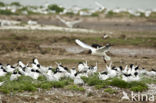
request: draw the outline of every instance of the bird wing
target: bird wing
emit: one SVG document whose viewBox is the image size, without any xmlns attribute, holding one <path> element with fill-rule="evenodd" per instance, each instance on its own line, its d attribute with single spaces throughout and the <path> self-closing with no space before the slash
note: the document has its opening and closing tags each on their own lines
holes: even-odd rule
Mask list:
<svg viewBox="0 0 156 103">
<path fill-rule="evenodd" d="M 71 23 L 72 25 L 82 22 L 82 20 L 75 20 L 77 21 L 72 21 Z"/>
<path fill-rule="evenodd" d="M 103 8 L 104 8 L 104 6 L 98 2 L 96 0 L 95 4 L 100 7 Z"/>
<path fill-rule="evenodd" d="M 88 45 L 77 39 L 74 41 L 80 46 L 86 49 L 93 50 L 94 50 L 96 49 Z"/>
<path fill-rule="evenodd" d="M 58 19 L 65 24 L 66 24 L 66 21 L 64 20 L 58 16 L 57 17 Z"/>
<path fill-rule="evenodd" d="M 108 52 L 110 50 L 110 46 L 104 46 L 99 48 L 98 47 L 97 51 L 102 52 Z"/>
<path fill-rule="evenodd" d="M 126 96 L 127 96 L 127 93 L 124 91 L 123 90 L 123 95 Z"/>
</svg>

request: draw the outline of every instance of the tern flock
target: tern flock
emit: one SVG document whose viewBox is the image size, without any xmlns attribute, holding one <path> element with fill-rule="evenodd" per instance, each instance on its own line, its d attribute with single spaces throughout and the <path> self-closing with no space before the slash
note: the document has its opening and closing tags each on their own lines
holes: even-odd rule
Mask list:
<svg viewBox="0 0 156 103">
<path fill-rule="evenodd" d="M 11 81 L 18 80 L 19 77 L 22 76 L 28 76 L 35 80 L 36 80 L 40 77 L 38 76 L 45 76 L 48 82 L 49 81 L 58 81 L 62 79 L 60 78 L 69 78 L 73 79 L 74 83 L 75 84 L 79 85 L 83 85 L 84 83 L 84 81 L 80 78 L 83 77 L 87 77 L 97 74 L 100 80 L 105 80 L 107 79 L 116 77 L 121 79 L 127 82 L 135 81 L 139 81 L 142 79 L 142 75 L 155 76 L 156 76 L 156 70 L 152 69 L 151 71 L 148 71 L 143 68 L 138 68 L 140 67 L 133 64 L 127 65 L 125 67 L 119 66 L 120 67 L 114 66 L 112 66 L 112 62 L 111 61 L 109 65 L 106 64 L 106 68 L 104 71 L 100 72 L 98 72 L 98 67 L 97 62 L 95 66 L 91 65 L 90 67 L 87 62 L 79 62 L 76 68 L 69 69 L 69 68 L 64 66 L 60 63 L 56 63 L 57 65 L 57 67 L 55 68 L 51 66 L 44 66 L 39 63 L 38 59 L 34 58 L 31 64 L 26 64 L 26 65 L 21 61 L 19 59 L 18 63 L 13 66 L 9 64 L 5 65 L 0 64 L 0 77 L 5 76 L 8 74 L 11 74 L 10 79 Z M 4 81 L 0 83 L 1 85 L 6 82 Z"/>
</svg>

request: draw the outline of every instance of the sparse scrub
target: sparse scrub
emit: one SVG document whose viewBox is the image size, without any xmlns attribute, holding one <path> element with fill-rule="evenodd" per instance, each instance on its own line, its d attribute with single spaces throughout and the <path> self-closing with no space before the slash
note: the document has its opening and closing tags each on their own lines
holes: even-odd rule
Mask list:
<svg viewBox="0 0 156 103">
<path fill-rule="evenodd" d="M 154 77 L 155 78 L 147 77 L 143 77 L 141 81 L 141 82 L 151 84 L 156 84 L 156 78 Z"/>
<path fill-rule="evenodd" d="M 0 2 L 0 7 L 2 7 L 6 5 L 2 2 Z"/>
<path fill-rule="evenodd" d="M 59 5 L 53 4 L 51 5 L 49 5 L 48 8 L 50 10 L 52 10 L 56 12 L 57 13 L 63 12 L 64 8 L 57 6 Z"/>
<path fill-rule="evenodd" d="M 92 12 L 91 16 L 95 17 L 99 16 L 99 13 L 97 12 L 93 13 Z"/>
<path fill-rule="evenodd" d="M 9 10 L 0 10 L 0 14 L 5 15 L 12 15 L 13 13 Z"/>
<path fill-rule="evenodd" d="M 22 5 L 18 2 L 13 2 L 9 5 L 16 6 L 20 6 Z"/>
<path fill-rule="evenodd" d="M 74 16 L 74 13 L 72 12 L 67 12 L 66 15 L 73 16 Z"/>
</svg>

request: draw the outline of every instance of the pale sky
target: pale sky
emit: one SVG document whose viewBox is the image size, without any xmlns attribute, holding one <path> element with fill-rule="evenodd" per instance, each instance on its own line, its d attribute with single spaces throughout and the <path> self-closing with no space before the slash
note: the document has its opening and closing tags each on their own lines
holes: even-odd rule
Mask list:
<svg viewBox="0 0 156 103">
<path fill-rule="evenodd" d="M 55 3 L 63 6 L 67 8 L 74 6 L 72 5 L 77 5 L 78 7 L 87 8 L 96 8 L 97 6 L 95 5 L 95 1 L 97 1 L 103 5 L 104 7 L 109 8 L 114 8 L 118 7 L 122 8 L 126 8 L 139 9 L 137 8 L 146 9 L 156 9 L 156 0 L 0 0 L 0 1 L 8 3 L 12 2 L 17 1 L 24 5 L 42 5 L 48 3 L 53 4 L 51 3 Z"/>
</svg>

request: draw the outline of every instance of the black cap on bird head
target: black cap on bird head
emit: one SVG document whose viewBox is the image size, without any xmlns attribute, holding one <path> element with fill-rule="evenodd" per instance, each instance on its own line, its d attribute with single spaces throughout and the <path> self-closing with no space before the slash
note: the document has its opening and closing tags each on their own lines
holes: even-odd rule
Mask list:
<svg viewBox="0 0 156 103">
<path fill-rule="evenodd" d="M 123 68 L 122 65 L 121 67 L 120 65 L 119 67 L 122 72 Z"/>
<path fill-rule="evenodd" d="M 130 68 L 134 67 L 133 66 L 133 64 L 130 64 Z"/>
<path fill-rule="evenodd" d="M 101 45 L 97 44 L 92 44 L 91 46 L 95 48 L 98 48 L 103 47 Z"/>
</svg>

